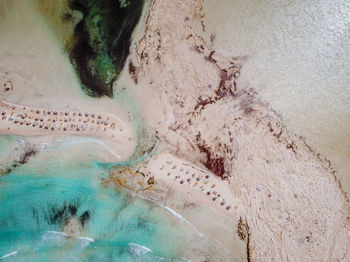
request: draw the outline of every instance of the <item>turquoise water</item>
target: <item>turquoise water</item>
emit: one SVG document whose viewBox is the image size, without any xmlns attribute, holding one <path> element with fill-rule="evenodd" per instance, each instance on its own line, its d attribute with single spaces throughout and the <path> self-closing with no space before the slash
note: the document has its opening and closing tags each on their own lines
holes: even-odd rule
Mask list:
<svg viewBox="0 0 350 262">
<path fill-rule="evenodd" d="M 101 183 L 101 177 L 106 176 L 106 171 L 100 168 L 91 161 L 71 164 L 61 160 L 60 156 L 48 163 L 41 158 L 36 156 L 26 164 L 15 168 L 11 173 L 0 176 L 0 257 L 7 261 L 184 261 L 178 254 L 184 243 L 189 242 L 193 233 L 182 226 L 180 221 L 163 208 L 155 204 L 123 191 L 117 192 L 114 188 L 104 187 Z M 78 222 L 78 233 L 71 237 L 63 233 L 66 223 L 73 219 Z M 1 158 L 5 155 L 5 151 L 19 141 L 0 136 Z M 39 154 L 44 157 L 49 148 Z"/>
</svg>

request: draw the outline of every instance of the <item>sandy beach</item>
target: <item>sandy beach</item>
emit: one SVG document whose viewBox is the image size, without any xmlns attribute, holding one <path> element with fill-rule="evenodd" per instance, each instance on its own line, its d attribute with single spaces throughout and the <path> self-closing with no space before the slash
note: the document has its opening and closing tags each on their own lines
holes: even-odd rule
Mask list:
<svg viewBox="0 0 350 262">
<path fill-rule="evenodd" d="M 205 25 L 202 19 L 202 1 L 153 1 L 147 14 L 145 31 L 139 34 L 129 64 L 130 81 L 134 82 L 130 90 L 142 105 L 152 103 L 153 107 L 145 111 L 145 117 L 159 139 L 166 142 L 173 154 L 211 172 L 223 181 L 216 187 L 218 192 L 230 186 L 233 205 L 237 204 L 242 213 L 231 213 L 237 222 L 241 216 L 246 222 L 247 248 L 251 261 L 343 261 L 349 260 L 350 235 L 349 204 L 329 161 L 317 153 L 300 138 L 290 134 L 282 122 L 280 116 L 257 98 L 254 89 L 242 90 L 237 83 L 245 57 L 238 56 L 230 59 L 216 52 L 211 42 L 216 38 L 205 35 Z M 170 184 L 176 181 L 177 185 L 193 187 L 192 177 L 187 177 L 176 167 L 177 172 L 173 174 L 170 166 L 167 171 L 174 175 L 173 179 L 167 178 Z M 159 175 L 159 171 L 153 170 L 155 180 Z"/>
<path fill-rule="evenodd" d="M 190 205 L 208 206 L 213 214 L 221 217 L 228 227 L 217 230 L 219 240 L 225 243 L 225 233 L 233 234 L 227 237 L 229 244 L 240 238 L 241 260 L 254 261 L 350 261 L 350 210 L 348 201 L 330 161 L 320 154 L 303 139 L 291 133 L 279 114 L 269 105 L 262 101 L 253 87 L 241 86 L 238 81 L 244 73 L 246 54 L 228 55 L 217 49 L 214 35 L 207 32 L 204 16 L 204 5 L 202 0 L 155 0 L 147 2 L 141 19 L 134 33 L 129 57 L 121 75 L 115 83 L 115 93 L 117 97 L 120 93 L 118 88 L 122 85 L 130 100 L 136 105 L 148 136 L 155 137 L 158 143 L 138 161 L 128 166 L 111 168 L 110 177 L 102 180 L 102 184 L 123 186 L 147 198 L 176 206 L 169 192 L 173 191 L 185 198 L 180 204 L 187 207 L 178 210 L 187 214 L 194 213 L 192 223 L 205 231 L 204 215 Z M 126 160 L 134 153 L 138 139 L 131 116 L 131 102 L 107 98 L 96 100 L 83 95 L 79 90 L 79 85 L 65 65 L 67 61 L 63 59 L 55 64 L 60 67 L 50 77 L 49 66 L 42 57 L 36 60 L 36 70 L 32 69 L 27 56 L 16 54 L 26 48 L 12 49 L 10 42 L 3 41 L 3 47 L 9 49 L 11 54 L 2 54 L 11 65 L 9 70 L 5 62 L 0 63 L 1 74 L 6 76 L 0 94 L 0 133 L 30 136 L 68 136 L 97 137 L 121 156 L 116 162 Z M 59 52 L 48 39 L 48 43 L 37 43 L 50 52 Z M 35 27 L 35 23 L 28 14 L 25 19 Z M 207 230 L 214 238 L 215 232 L 214 226 Z M 164 194 L 157 195 L 162 188 Z M 56 96 L 55 90 L 61 90 Z"/>
<path fill-rule="evenodd" d="M 29 136 L 42 135 L 79 135 L 103 138 L 106 144 L 115 149 L 119 153 L 121 157 L 118 161 L 127 159 L 135 149 L 136 140 L 134 136 L 133 131 L 130 127 L 121 120 L 111 114 L 101 113 L 76 112 L 68 111 L 63 112 L 49 109 L 27 107 L 4 102 L 0 101 L 1 118 L 0 119 L 0 132 L 4 134 L 13 134 Z"/>
<path fill-rule="evenodd" d="M 177 191 L 185 193 L 190 199 L 199 201 L 211 206 L 225 215 L 231 217 L 238 217 L 244 213 L 244 211 L 239 198 L 235 197 L 228 183 L 222 180 L 212 173 L 206 170 L 194 165 L 188 161 L 182 160 L 166 152 L 165 152 L 147 161 L 141 166 L 137 168 L 137 172 L 145 174 L 145 180 L 154 179 L 155 182 L 160 182 L 173 188 Z"/>
</svg>

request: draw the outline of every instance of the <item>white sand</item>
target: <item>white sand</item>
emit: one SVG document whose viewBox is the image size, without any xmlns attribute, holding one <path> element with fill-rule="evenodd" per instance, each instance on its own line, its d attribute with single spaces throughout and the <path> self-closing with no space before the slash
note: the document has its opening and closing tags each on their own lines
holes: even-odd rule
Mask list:
<svg viewBox="0 0 350 262">
<path fill-rule="evenodd" d="M 280 113 L 289 131 L 305 137 L 308 144 L 327 157 L 338 172 L 338 177 L 341 181 L 345 191 L 350 195 L 350 91 L 349 87 L 350 79 L 350 43 L 349 39 L 350 21 L 350 2 L 345 0 L 301 1 L 293 0 L 289 1 L 229 0 L 205 0 L 203 12 L 207 35 L 215 34 L 214 49 L 228 57 L 243 55 L 247 56 L 238 85 L 242 88 L 252 87 L 259 92 L 257 96 L 270 104 L 272 108 Z"/>
<path fill-rule="evenodd" d="M 136 143 L 136 139 L 131 128 L 117 117 L 110 114 L 102 113 L 59 111 L 48 109 L 28 107 L 8 103 L 0 100 L 0 133 L 7 134 L 13 134 L 30 136 L 39 135 L 79 135 L 97 137 L 102 138 L 106 144 L 115 149 L 119 154 L 118 161 L 127 159 L 134 151 Z"/>
<path fill-rule="evenodd" d="M 244 92 L 235 83 L 240 74 L 244 74 L 240 67 L 244 60 L 242 56 L 231 60 L 216 51 L 213 43 L 204 31 L 202 0 L 153 0 L 149 5 L 144 18 L 146 26 L 138 28 L 132 47 L 130 61 L 136 68 L 129 77 L 124 70 L 123 80 L 137 103 L 143 110 L 148 128 L 163 142 L 158 155 L 134 168 L 144 169 L 149 178 L 154 177 L 156 183 L 162 183 L 186 195 L 195 202 L 206 203 L 226 216 L 232 218 L 234 228 L 241 217 L 247 226 L 245 241 L 251 261 L 350 261 L 350 220 L 349 205 L 335 177 L 334 171 L 323 157 L 317 155 L 301 140 L 289 134 L 276 113 L 256 99 L 255 91 Z M 30 61 L 39 63 L 31 69 L 32 62 L 23 62 L 28 58 L 27 49 L 14 50 L 9 39 L 4 38 L 2 50 L 10 50 L 11 55 L 1 66 L 3 74 L 10 73 L 13 80 L 13 90 L 4 92 L 1 99 L 22 105 L 62 111 L 99 112 L 103 114 L 112 113 L 127 125 L 128 121 L 125 112 L 116 106 L 108 108 L 107 104 L 116 102 L 106 99 L 101 105 L 81 95 L 75 82 L 64 80 L 71 70 L 59 72 L 56 80 L 52 74 L 52 84 L 41 85 L 50 74 L 48 69 L 42 78 L 35 73 L 46 66 L 40 61 L 51 61 L 42 57 L 34 60 L 29 56 Z M 47 43 L 40 47 L 49 53 L 57 51 L 55 44 Z M 33 26 L 36 22 L 22 9 L 25 20 Z M 215 177 L 214 173 L 223 176 L 225 180 Z M 64 65 L 68 62 L 63 59 L 58 65 Z M 61 95 L 54 93 L 64 87 Z M 28 128 L 20 128 L 20 132 L 27 132 Z M 11 60 L 15 64 L 8 70 Z M 61 101 L 71 94 L 68 101 Z M 63 85 L 53 87 L 56 82 Z M 40 34 L 46 30 L 37 30 Z M 51 67 L 53 73 L 58 71 Z M 216 198 L 210 197 L 216 193 Z"/>
<path fill-rule="evenodd" d="M 180 191 L 184 191 L 192 198 L 199 198 L 203 201 L 207 202 L 221 212 L 230 216 L 233 214 L 237 215 L 244 214 L 244 210 L 238 210 L 243 207 L 241 204 L 240 199 L 234 196 L 229 184 L 206 170 L 195 166 L 189 162 L 177 158 L 171 155 L 164 153 L 152 159 L 145 168 L 145 173 L 155 176 L 156 180 L 160 180 L 173 187 L 175 187 Z M 192 187 L 192 191 L 188 189 Z"/>
<path fill-rule="evenodd" d="M 87 112 L 89 115 L 93 113 L 116 119 L 123 131 L 112 138 L 108 131 L 104 132 L 102 125 L 100 131 L 96 131 L 98 124 L 92 133 L 87 128 L 84 132 L 86 136 L 99 137 L 101 141 L 112 147 L 116 156 L 119 156 L 118 160 L 126 159 L 133 151 L 135 144 L 135 139 L 128 113 L 116 100 L 105 97 L 100 99 L 89 97 L 83 93 L 78 80 L 70 63 L 67 55 L 63 52 L 62 47 L 49 29 L 36 7 L 35 1 L 1 1 L 0 8 L 2 18 L 0 25 L 0 99 L 7 103 L 12 103 L 16 105 L 29 108 L 39 109 L 41 113 L 45 110 L 57 111 L 58 114 L 67 112 L 76 113 L 83 112 L 83 117 Z M 51 127 L 56 124 L 55 132 L 48 130 L 43 131 L 33 127 L 31 122 L 28 128 L 21 128 L 9 121 L 0 120 L 2 133 L 9 133 L 7 127 L 11 128 L 11 133 L 22 135 L 60 135 L 66 133 L 71 135 L 76 133 L 76 126 L 74 133 L 68 128 L 64 131 L 57 132 L 59 121 L 47 123 L 48 117 L 44 116 L 45 123 Z M 36 116 L 32 112 L 28 112 L 28 116 Z M 78 125 L 79 117 L 74 117 Z M 33 119 L 25 119 L 33 122 Z M 102 139 L 108 137 L 106 141 Z"/>
<path fill-rule="evenodd" d="M 217 173 L 228 177 L 227 181 L 219 184 L 228 184 L 232 191 L 232 199 L 240 203 L 238 210 L 244 211 L 240 214 L 248 224 L 249 254 L 252 261 L 326 261 L 349 260 L 350 236 L 350 221 L 349 205 L 335 177 L 334 171 L 323 157 L 315 154 L 312 149 L 300 139 L 289 134 L 277 114 L 268 107 L 257 100 L 254 90 L 247 92 L 241 91 L 240 86 L 234 88 L 234 82 L 244 58 L 238 57 L 230 61 L 213 49 L 213 45 L 203 32 L 202 9 L 202 1 L 185 0 L 183 1 L 153 1 L 150 7 L 145 32 L 139 35 L 130 60 L 137 69 L 131 75 L 135 85 L 129 89 L 140 104 L 149 105 L 144 112 L 148 124 L 174 155 L 192 162 L 204 169 L 206 167 Z M 151 165 L 150 172 L 155 178 L 172 184 L 169 178 L 159 178 L 167 174 L 154 170 L 166 164 L 165 158 L 160 163 Z M 179 170 L 172 175 L 185 176 Z M 184 183 L 183 187 L 193 188 L 193 184 L 189 185 Z M 231 214 L 237 222 L 238 214 Z"/>
<path fill-rule="evenodd" d="M 98 99 L 85 95 L 81 88 L 77 77 L 67 55 L 63 51 L 61 44 L 55 37 L 37 9 L 34 1 L 18 1 L 6 0 L 0 2 L 1 19 L 0 24 L 0 89 L 1 99 L 10 102 L 21 105 L 35 107 L 58 110 L 63 111 L 68 110 L 75 111 L 104 112 L 116 115 L 129 124 L 128 113 L 116 100 L 105 97 Z M 13 90 L 10 92 L 3 92 L 3 85 L 9 82 L 10 80 Z"/>
</svg>

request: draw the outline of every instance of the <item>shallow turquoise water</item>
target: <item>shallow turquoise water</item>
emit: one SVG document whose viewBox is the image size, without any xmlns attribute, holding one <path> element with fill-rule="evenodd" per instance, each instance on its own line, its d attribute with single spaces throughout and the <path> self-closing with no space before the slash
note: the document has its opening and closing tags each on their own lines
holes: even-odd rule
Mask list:
<svg viewBox="0 0 350 262">
<path fill-rule="evenodd" d="M 183 261 L 178 254 L 180 248 L 186 241 L 190 241 L 192 232 L 182 226 L 180 222 L 165 209 L 155 204 L 124 192 L 118 192 L 114 189 L 102 186 L 100 178 L 106 175 L 105 171 L 92 162 L 77 163 L 73 166 L 61 161 L 59 157 L 54 161 L 50 160 L 50 164 L 42 162 L 44 172 L 34 168 L 41 160 L 35 160 L 15 169 L 10 173 L 0 177 L 0 257 L 8 261 Z M 70 237 L 62 232 L 64 225 L 73 217 L 82 225 L 82 230 L 77 237 Z M 6 141 L 6 148 L 10 147 L 11 141 L 0 139 L 0 146 Z M 11 254 L 12 256 L 2 257 Z"/>
</svg>

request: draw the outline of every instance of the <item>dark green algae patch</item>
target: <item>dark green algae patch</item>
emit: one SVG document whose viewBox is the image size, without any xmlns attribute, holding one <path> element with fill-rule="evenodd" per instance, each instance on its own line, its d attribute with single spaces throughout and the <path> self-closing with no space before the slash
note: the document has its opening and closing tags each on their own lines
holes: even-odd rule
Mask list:
<svg viewBox="0 0 350 262">
<path fill-rule="evenodd" d="M 88 95 L 96 97 L 106 96 L 113 97 L 113 83 L 123 69 L 126 60 L 129 53 L 132 33 L 140 18 L 145 0 L 132 0 L 128 1 L 122 0 L 118 1 L 114 0 L 73 0 L 69 2 L 69 9 L 73 12 L 79 11 L 82 15 L 82 19 L 78 22 L 74 28 L 72 46 L 67 49 L 70 60 L 73 65 L 80 80 L 83 89 Z M 66 23 L 72 18 L 71 14 L 68 11 L 62 18 Z"/>
</svg>

